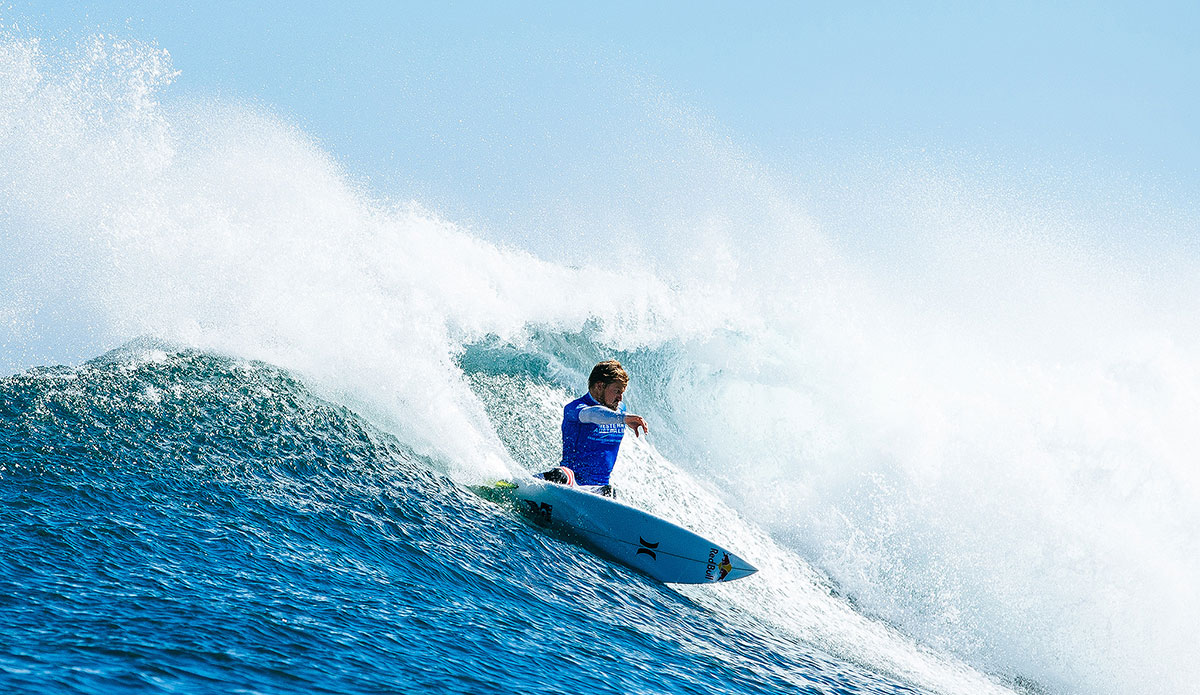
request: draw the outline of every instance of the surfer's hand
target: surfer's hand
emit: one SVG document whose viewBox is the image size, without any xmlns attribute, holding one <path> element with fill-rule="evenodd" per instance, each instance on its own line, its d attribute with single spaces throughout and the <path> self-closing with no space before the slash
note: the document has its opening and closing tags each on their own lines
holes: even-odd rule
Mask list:
<svg viewBox="0 0 1200 695">
<path fill-rule="evenodd" d="M 648 433 L 648 427 L 645 421 L 642 417 L 635 415 L 627 415 L 625 418 L 625 424 L 633 430 L 636 436 L 640 436 L 639 427 L 642 432 Z"/>
</svg>

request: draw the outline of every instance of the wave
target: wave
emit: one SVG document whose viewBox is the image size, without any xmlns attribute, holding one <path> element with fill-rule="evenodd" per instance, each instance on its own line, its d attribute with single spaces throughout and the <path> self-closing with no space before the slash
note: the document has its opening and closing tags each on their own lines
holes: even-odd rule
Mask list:
<svg viewBox="0 0 1200 695">
<path fill-rule="evenodd" d="M 680 594 L 541 534 L 430 469 L 430 462 L 346 409 L 318 399 L 287 373 L 268 365 L 140 341 L 75 368 L 38 369 L 0 381 L 0 439 L 6 584 L 27 598 L 0 623 L 6 635 L 1 682 L 29 692 L 98 692 L 115 686 L 300 687 L 356 692 L 391 687 L 444 688 L 452 692 L 507 692 L 521 687 L 661 689 L 666 668 L 670 692 L 768 692 L 824 684 L 865 692 L 906 692 L 906 686 L 857 661 L 835 658 L 746 615 L 747 599 L 736 592 Z M 712 502 L 693 492 L 687 503 Z"/>
<path fill-rule="evenodd" d="M 98 387 L 120 373 L 98 365 L 13 377 L 89 384 L 78 412 L 111 408 L 128 452 L 109 448 L 100 432 L 61 445 L 58 429 L 42 445 L 92 447 L 89 466 L 126 457 L 145 472 L 224 482 L 264 476 L 243 450 L 266 446 L 271 474 L 318 500 L 351 479 L 431 486 L 426 498 L 475 510 L 465 519 L 427 508 L 449 537 L 461 522 L 518 534 L 456 487 L 534 469 L 555 456 L 556 413 L 596 359 L 617 355 L 635 375 L 628 402 L 652 418 L 653 436 L 628 447 L 617 473 L 633 501 L 709 533 L 721 527 L 765 576 L 744 593 L 685 594 L 704 623 L 715 613 L 779 645 L 791 641 L 931 691 L 976 692 L 999 686 L 964 667 L 1045 684 L 1053 692 L 1177 691 L 1195 679 L 1186 648 L 1195 621 L 1197 479 L 1189 458 L 1197 443 L 1190 417 L 1199 388 L 1192 286 L 1176 271 L 1159 278 L 1111 255 L 1078 227 L 1093 220 L 1045 213 L 1022 189 L 1000 196 L 951 172 L 901 172 L 903 201 L 880 194 L 879 210 L 821 225 L 771 173 L 683 117 L 654 110 L 658 132 L 676 125 L 688 168 L 700 163 L 715 201 L 691 211 L 677 199 L 643 217 L 678 215 L 662 238 L 639 233 L 637 255 L 593 253 L 613 246 L 601 233 L 581 234 L 565 262 L 536 257 L 519 244 L 527 229 L 498 244 L 415 203 L 383 202 L 364 191 L 302 130 L 260 107 L 170 98 L 170 57 L 156 45 L 96 36 L 73 46 L 47 45 L 9 33 L 0 43 L 0 374 L 85 359 L 142 335 L 175 347 L 148 349 L 173 370 L 216 369 L 218 399 L 205 408 L 215 418 L 256 412 L 265 431 L 239 420 L 203 430 L 221 444 L 188 450 L 182 428 L 153 458 L 138 453 L 135 434 L 162 425 L 132 406 L 168 402 L 179 381 L 153 381 L 153 359 L 131 371 L 146 383 L 113 385 L 119 404 Z M 311 470 L 332 456 L 288 428 L 317 412 L 359 430 L 360 453 L 340 463 L 337 475 Z M 862 241 L 846 229 L 882 218 L 896 245 Z M 1168 244 L 1139 250 L 1147 268 L 1184 266 Z M 615 572 L 573 554 L 556 572 Z M 346 525 L 360 523 L 347 509 L 373 504 L 361 495 L 334 505 Z M 421 562 L 455 563 L 425 542 L 412 551 Z M 311 450 L 290 460 L 273 448 L 279 437 Z M 491 600 L 477 604 L 462 632 L 487 622 Z M 366 524 L 409 512 L 388 492 L 388 508 Z M 231 373 L 245 363 L 271 397 Z M 614 629 L 570 613 L 597 632 Z M 548 236 L 530 247 L 568 246 Z M 469 562 L 493 562 L 476 547 Z"/>
</svg>

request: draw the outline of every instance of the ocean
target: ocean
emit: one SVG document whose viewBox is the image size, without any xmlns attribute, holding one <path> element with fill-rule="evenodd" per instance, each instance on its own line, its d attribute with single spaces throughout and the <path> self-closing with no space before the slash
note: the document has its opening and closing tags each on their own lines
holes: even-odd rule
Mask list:
<svg viewBox="0 0 1200 695">
<path fill-rule="evenodd" d="M 1195 693 L 1200 511 L 1195 460 L 1200 382 L 1192 251 L 1165 237 L 1131 251 L 1086 235 L 1088 215 L 1048 214 L 1019 191 L 1000 194 L 910 170 L 888 216 L 807 209 L 753 162 L 714 138 L 688 154 L 711 165 L 713 202 L 660 234 L 634 230 L 627 245 L 586 223 L 572 236 L 527 229 L 510 235 L 445 218 L 419 201 L 389 199 L 361 185 L 301 127 L 259 106 L 173 95 L 170 55 L 156 46 L 101 35 L 64 48 L 0 32 L 0 691 L 18 693 L 389 693 Z M 650 435 L 626 438 L 613 480 L 624 500 L 721 542 L 761 570 L 748 579 L 715 586 L 665 586 L 544 533 L 469 487 L 542 470 L 558 461 L 561 406 L 581 393 L 593 363 L 619 358 L 633 376 L 626 403 L 650 422 Z M 877 222 L 902 241 L 862 241 L 851 228 Z M 647 214 L 653 220 L 685 207 L 672 202 Z"/>
<path fill-rule="evenodd" d="M 431 692 L 842 692 L 917 693 L 912 684 L 852 659 L 835 657 L 801 635 L 753 616 L 744 593 L 775 600 L 764 586 L 677 588 L 659 584 L 548 536 L 439 473 L 432 461 L 338 405 L 319 399 L 288 374 L 269 365 L 196 352 L 128 347 L 75 368 L 38 369 L 3 381 L 4 650 L 0 659 L 6 692 L 390 692 L 416 689 Z M 528 373 L 474 373 L 480 393 L 497 401 L 548 387 Z M 831 600 L 819 584 L 806 590 L 805 600 Z M 526 413 L 548 422 L 554 414 L 526 407 Z M 727 509 L 730 524 L 746 525 Z"/>
</svg>

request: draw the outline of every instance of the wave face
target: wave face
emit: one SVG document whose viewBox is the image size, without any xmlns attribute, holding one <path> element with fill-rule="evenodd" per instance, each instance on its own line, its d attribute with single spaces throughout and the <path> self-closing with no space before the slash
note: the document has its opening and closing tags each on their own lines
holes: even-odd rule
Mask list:
<svg viewBox="0 0 1200 695">
<path fill-rule="evenodd" d="M 1 523 L 6 545 L 1 584 L 9 601 L 3 615 L 0 683 L 13 692 L 103 692 L 142 690 L 373 692 L 416 688 L 432 692 L 679 692 L 767 693 L 842 688 L 842 692 L 911 693 L 907 685 L 781 637 L 733 609 L 704 604 L 551 539 L 431 470 L 432 463 L 341 407 L 319 400 L 289 375 L 271 366 L 189 351 L 171 352 L 141 343 L 75 368 L 38 369 L 0 382 L 0 450 L 3 454 Z"/>
<path fill-rule="evenodd" d="M 649 103 L 644 136 L 678 155 L 642 164 L 636 206 L 613 216 L 651 222 L 626 234 L 638 253 L 596 257 L 612 245 L 612 230 L 584 223 L 570 241 L 529 229 L 485 235 L 442 219 L 418 204 L 384 204 L 361 191 L 305 133 L 260 108 L 169 98 L 173 67 L 158 46 L 98 36 L 66 48 L 0 33 L 0 375 L 0 486 L 4 547 L 1 676 L 13 689 L 98 692 L 129 688 L 367 692 L 415 686 L 449 691 L 1004 692 L 1010 689 L 1069 693 L 1186 692 L 1200 677 L 1191 651 L 1200 614 L 1193 589 L 1200 582 L 1196 407 L 1200 400 L 1194 249 L 1161 229 L 1146 243 L 1103 237 L 1114 221 L 955 172 L 915 168 L 891 175 L 863 207 L 811 215 L 778 179 L 674 109 Z M 462 486 L 539 469 L 557 458 L 557 418 L 596 360 L 616 355 L 635 375 L 628 404 L 651 419 L 651 438 L 626 441 L 615 480 L 630 501 L 729 545 L 762 571 L 730 586 L 678 589 L 657 586 L 540 534 Z"/>
</svg>

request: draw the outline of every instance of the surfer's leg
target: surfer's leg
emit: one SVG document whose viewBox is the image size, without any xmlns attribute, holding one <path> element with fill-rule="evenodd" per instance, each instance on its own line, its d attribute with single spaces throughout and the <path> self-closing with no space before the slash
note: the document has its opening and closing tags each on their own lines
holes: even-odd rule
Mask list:
<svg viewBox="0 0 1200 695">
<path fill-rule="evenodd" d="M 542 473 L 537 476 L 549 482 L 571 486 L 575 486 L 574 473 L 571 469 L 560 466 Z"/>
</svg>

